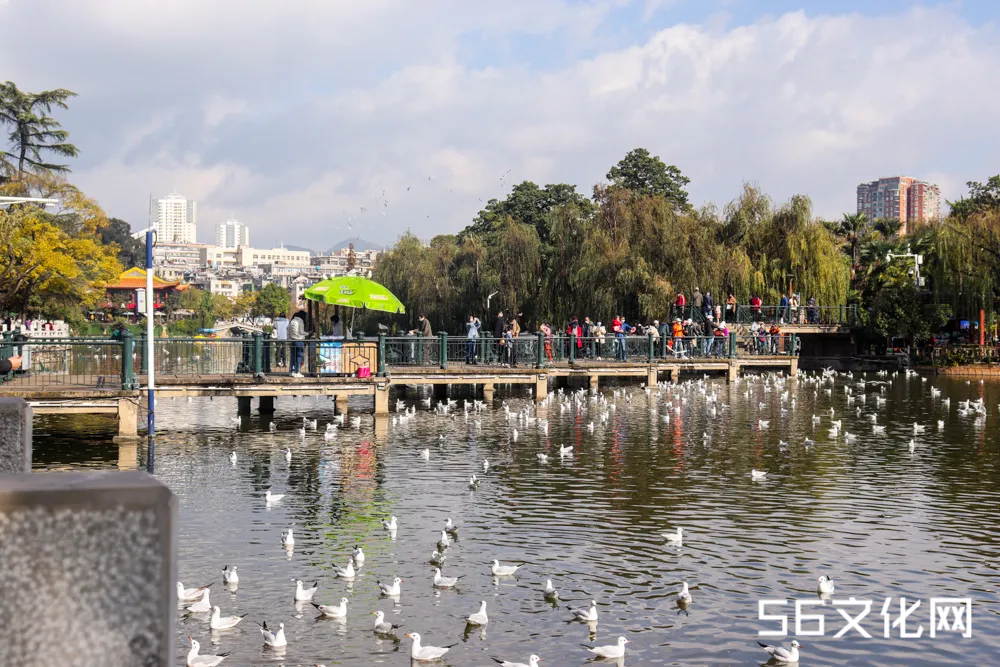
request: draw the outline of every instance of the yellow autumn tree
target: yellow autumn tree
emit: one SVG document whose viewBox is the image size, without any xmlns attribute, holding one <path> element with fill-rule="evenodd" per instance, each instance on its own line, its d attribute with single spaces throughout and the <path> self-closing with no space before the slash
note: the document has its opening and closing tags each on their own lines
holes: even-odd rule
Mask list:
<svg viewBox="0 0 1000 667">
<path fill-rule="evenodd" d="M 78 318 L 81 309 L 96 305 L 105 294 L 104 285 L 115 278 L 122 270 L 117 258 L 118 248 L 115 244 L 101 245 L 96 229 L 107 224 L 107 216 L 97 203 L 60 177 L 52 174 L 26 174 L 22 180 L 0 186 L 0 195 L 27 195 L 57 199 L 60 204 L 48 209 L 35 204 L 14 204 L 0 211 L 0 311 L 22 313 L 37 316 Z"/>
</svg>

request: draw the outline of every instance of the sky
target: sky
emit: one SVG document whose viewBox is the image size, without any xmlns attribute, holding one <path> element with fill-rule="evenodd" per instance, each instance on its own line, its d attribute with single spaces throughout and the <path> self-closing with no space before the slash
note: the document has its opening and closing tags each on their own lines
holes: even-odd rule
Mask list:
<svg viewBox="0 0 1000 667">
<path fill-rule="evenodd" d="M 799 193 L 812 197 L 815 215 L 833 219 L 854 210 L 856 184 L 889 175 L 907 175 L 938 183 L 946 200 L 963 195 L 966 182 L 998 174 L 1000 90 L 993 82 L 1000 63 L 1000 4 L 991 0 L 913 3 L 900 0 L 765 0 L 363 0 L 0 0 L 0 71 L 26 91 L 66 87 L 79 95 L 56 114 L 80 150 L 70 179 L 136 229 L 147 226 L 149 200 L 176 191 L 198 201 L 199 241 L 213 242 L 215 224 L 232 216 L 248 224 L 255 247 L 287 243 L 321 249 L 350 236 L 388 244 L 408 230 L 423 238 L 460 231 L 490 198 L 502 198 L 516 182 L 571 183 L 587 194 L 630 149 L 644 147 L 687 174 L 692 203 L 723 206 L 751 181 L 780 203 Z"/>
</svg>

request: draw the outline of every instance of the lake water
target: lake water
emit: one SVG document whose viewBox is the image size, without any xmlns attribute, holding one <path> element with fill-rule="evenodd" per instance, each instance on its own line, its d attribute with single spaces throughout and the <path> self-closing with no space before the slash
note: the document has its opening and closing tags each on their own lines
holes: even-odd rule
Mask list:
<svg viewBox="0 0 1000 667">
<path fill-rule="evenodd" d="M 212 600 L 225 614 L 250 614 L 236 630 L 212 635 L 205 617 L 178 617 L 179 666 L 191 635 L 202 643 L 202 653 L 232 652 L 224 665 L 404 665 L 410 663 L 408 631 L 420 632 L 426 645 L 457 645 L 445 656 L 448 666 L 493 665 L 492 656 L 523 662 L 537 652 L 544 667 L 586 664 L 590 656 L 581 643 L 613 644 L 620 634 L 631 640 L 624 665 L 754 665 L 768 658 L 757 646 L 758 631 L 778 629 L 778 622 L 757 619 L 760 599 L 788 599 L 789 633 L 795 633 L 794 600 L 819 602 L 816 577 L 829 574 L 837 587 L 832 601 L 801 613 L 825 615 L 825 637 L 800 635 L 803 665 L 995 665 L 1000 653 L 998 625 L 1000 460 L 997 431 L 1000 384 L 857 374 L 819 385 L 804 376 L 775 387 L 775 380 L 745 379 L 731 386 L 716 380 L 648 393 L 636 385 L 600 390 L 605 399 L 557 397 L 541 408 L 525 393 L 504 396 L 511 411 L 547 416 L 549 429 L 507 418 L 499 396 L 490 410 L 466 416 L 459 405 L 444 417 L 425 407 L 415 392 L 405 401 L 418 412 L 406 425 L 380 422 L 358 408 L 363 424 L 326 441 L 322 433 L 335 412 L 332 400 L 280 400 L 273 433 L 257 414 L 234 425 L 235 400 L 160 401 L 154 472 L 179 498 L 179 576 L 188 587 L 214 581 Z M 134 456 L 146 465 L 147 446 L 119 451 L 98 418 L 46 417 L 35 425 L 35 469 L 114 468 Z M 455 590 L 434 590 L 429 560 L 447 516 L 460 526 L 459 539 L 448 551 L 444 574 L 463 577 Z M 930 638 L 930 598 L 971 598 L 972 637 L 952 628 L 954 615 Z M 294 578 L 319 582 L 318 603 L 350 602 L 346 623 L 318 618 L 312 606 L 293 603 Z M 861 625 L 872 637 L 834 636 L 861 608 L 832 604 L 851 597 L 873 602 Z M 256 621 L 285 624 L 289 645 L 282 654 L 263 649 Z M 332 566 L 344 566 L 355 544 L 363 545 L 368 560 L 352 585 L 334 577 Z M 584 606 L 593 597 L 600 607 L 596 631 L 572 621 L 565 605 Z M 371 630 L 374 609 L 401 626 L 399 643 L 376 636 Z M 922 602 L 905 623 L 910 633 L 923 626 L 921 638 L 900 638 L 899 597 Z M 488 570 L 492 560 L 527 563 L 517 577 L 495 580 Z M 467 629 L 464 620 L 485 599 L 491 621 L 484 631 Z M 381 598 L 375 582 L 403 578 L 400 601 Z M 239 565 L 240 586 L 232 593 L 220 582 L 223 564 Z M 959 401 L 983 398 L 986 420 L 960 412 Z M 830 407 L 856 440 L 830 436 Z M 566 602 L 551 606 L 540 593 L 549 577 Z M 297 544 L 290 555 L 279 545 L 280 534 L 294 523 Z M 694 600 L 686 611 L 677 607 L 677 592 L 687 580 Z M 670 546 L 661 534 L 680 525 L 684 530 L 683 546 Z M 395 540 L 378 523 L 392 513 L 400 519 Z M 285 499 L 268 509 L 262 496 L 269 485 Z M 860 378 L 887 383 L 868 385 L 865 405 L 858 402 Z M 299 435 L 303 417 L 318 420 L 318 430 Z M 884 637 L 883 603 L 889 598 L 890 639 Z M 483 478 L 478 491 L 467 488 L 472 472 Z M 574 445 L 573 455 L 560 459 L 559 444 Z M 752 481 L 752 468 L 769 472 L 765 481 Z M 887 432 L 873 434 L 871 413 Z M 913 422 L 926 425 L 926 432 L 914 435 Z M 788 644 L 792 636 L 763 641 Z"/>
</svg>

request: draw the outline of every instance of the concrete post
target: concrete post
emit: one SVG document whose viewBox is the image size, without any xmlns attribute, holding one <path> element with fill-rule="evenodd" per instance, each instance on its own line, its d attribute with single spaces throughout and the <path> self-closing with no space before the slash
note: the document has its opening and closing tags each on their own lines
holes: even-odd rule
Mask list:
<svg viewBox="0 0 1000 667">
<path fill-rule="evenodd" d="M 137 440 L 131 438 L 118 441 L 119 450 L 118 469 L 124 471 L 137 469 Z"/>
<path fill-rule="evenodd" d="M 118 437 L 137 437 L 138 404 L 135 400 L 126 398 L 121 398 L 117 400 Z"/>
<path fill-rule="evenodd" d="M 389 415 L 389 384 L 383 385 L 376 385 L 374 396 L 374 415 Z"/>
<path fill-rule="evenodd" d="M 0 398 L 0 473 L 30 473 L 32 456 L 32 409 L 24 399 L 18 398 Z"/>
<path fill-rule="evenodd" d="M 241 416 L 247 415 L 247 416 L 251 414 L 251 397 L 247 396 L 241 396 L 237 397 L 238 405 L 238 415 Z"/>
<path fill-rule="evenodd" d="M 12 632 L 0 645 L 0 664 L 25 667 L 103 665 L 175 665 L 174 644 L 176 610 L 176 499 L 167 487 L 145 472 L 86 472 L 54 472 L 41 475 L 0 475 L 0 525 L 4 525 L 4 539 L 0 541 L 0 624 L 6 628 L 24 628 L 23 632 Z M 39 600 L 50 600 L 53 604 L 39 604 Z"/>
<path fill-rule="evenodd" d="M 647 379 L 646 384 L 650 387 L 656 387 L 658 382 L 658 369 L 654 366 L 649 366 L 647 373 Z"/>
<path fill-rule="evenodd" d="M 797 372 L 799 359 L 797 356 L 793 356 L 790 360 L 790 364 L 789 375 L 791 377 L 797 377 Z"/>
<path fill-rule="evenodd" d="M 483 386 L 483 398 L 486 403 L 490 403 L 493 401 L 495 390 L 495 383 L 485 383 Z"/>
<path fill-rule="evenodd" d="M 597 391 L 599 387 L 599 376 L 595 374 L 589 376 L 589 389 L 592 391 Z"/>
<path fill-rule="evenodd" d="M 275 396 L 260 396 L 258 399 L 258 414 L 273 414 L 275 411 Z"/>
<path fill-rule="evenodd" d="M 339 414 L 346 415 L 348 412 L 349 399 L 349 395 L 345 394 L 337 394 L 335 397 L 335 403 L 336 413 Z"/>
<path fill-rule="evenodd" d="M 546 397 L 547 393 L 548 379 L 547 375 L 541 374 L 537 374 L 535 381 L 535 399 L 536 403 L 542 402 Z"/>
<path fill-rule="evenodd" d="M 730 361 L 727 372 L 727 382 L 730 383 L 735 382 L 739 376 L 740 366 L 739 362 Z"/>
</svg>

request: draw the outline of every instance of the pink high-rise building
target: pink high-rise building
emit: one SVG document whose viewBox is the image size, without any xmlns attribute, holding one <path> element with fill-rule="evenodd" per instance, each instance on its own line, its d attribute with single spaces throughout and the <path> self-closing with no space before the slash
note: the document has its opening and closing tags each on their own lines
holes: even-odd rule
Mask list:
<svg viewBox="0 0 1000 667">
<path fill-rule="evenodd" d="M 898 176 L 883 178 L 872 182 L 860 184 L 857 188 L 857 212 L 866 214 L 869 219 L 885 218 L 890 219 L 898 219 L 902 224 L 900 233 L 905 235 L 915 223 L 940 217 L 940 191 L 938 186 L 909 177 Z"/>
</svg>

